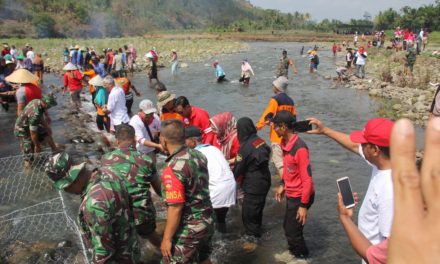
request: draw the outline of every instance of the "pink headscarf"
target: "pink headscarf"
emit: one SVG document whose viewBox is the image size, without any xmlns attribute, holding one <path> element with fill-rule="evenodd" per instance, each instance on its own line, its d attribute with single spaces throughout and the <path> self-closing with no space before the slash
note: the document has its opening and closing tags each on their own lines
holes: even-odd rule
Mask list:
<svg viewBox="0 0 440 264">
<path fill-rule="evenodd" d="M 230 151 L 234 140 L 237 136 L 236 121 L 234 117 L 231 112 L 225 112 L 217 114 L 210 119 L 211 126 L 217 134 L 217 138 L 222 151 L 226 159 L 229 160 L 230 158 Z"/>
</svg>

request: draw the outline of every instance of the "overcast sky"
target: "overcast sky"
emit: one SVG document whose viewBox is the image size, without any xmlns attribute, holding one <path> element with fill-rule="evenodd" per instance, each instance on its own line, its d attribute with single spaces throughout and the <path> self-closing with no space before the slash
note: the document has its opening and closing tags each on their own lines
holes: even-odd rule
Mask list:
<svg viewBox="0 0 440 264">
<path fill-rule="evenodd" d="M 296 11 L 303 13 L 307 12 L 311 14 L 312 20 L 319 21 L 325 18 L 347 21 L 353 18 L 361 19 L 366 10 L 374 17 L 378 12 L 392 7 L 393 9 L 398 10 L 404 6 L 418 7 L 427 4 L 433 4 L 435 0 L 249 0 L 253 5 L 264 8 L 277 9 L 283 12 L 290 12 L 292 13 Z"/>
</svg>

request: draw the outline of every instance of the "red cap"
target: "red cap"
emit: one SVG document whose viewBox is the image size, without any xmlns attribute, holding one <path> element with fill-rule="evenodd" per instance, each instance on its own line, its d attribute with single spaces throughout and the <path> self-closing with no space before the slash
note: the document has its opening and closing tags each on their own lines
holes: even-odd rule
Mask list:
<svg viewBox="0 0 440 264">
<path fill-rule="evenodd" d="M 378 146 L 385 147 L 390 147 L 390 140 L 392 128 L 394 124 L 391 120 L 384 118 L 373 118 L 367 122 L 364 129 L 358 131 L 354 131 L 350 134 L 350 138 L 352 142 L 359 143 L 370 143 Z"/>
</svg>

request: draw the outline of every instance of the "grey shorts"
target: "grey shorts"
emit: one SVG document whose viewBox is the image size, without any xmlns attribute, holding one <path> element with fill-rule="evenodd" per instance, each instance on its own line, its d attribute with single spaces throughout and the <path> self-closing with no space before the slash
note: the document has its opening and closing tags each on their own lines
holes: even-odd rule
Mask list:
<svg viewBox="0 0 440 264">
<path fill-rule="evenodd" d="M 71 101 L 74 103 L 80 103 L 80 96 L 82 89 L 78 90 L 70 92 Z"/>
</svg>

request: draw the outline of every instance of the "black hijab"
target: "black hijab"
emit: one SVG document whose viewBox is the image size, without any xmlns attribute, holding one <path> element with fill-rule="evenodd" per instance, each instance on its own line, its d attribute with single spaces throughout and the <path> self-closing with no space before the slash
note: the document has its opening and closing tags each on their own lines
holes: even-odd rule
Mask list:
<svg viewBox="0 0 440 264">
<path fill-rule="evenodd" d="M 256 135 L 257 131 L 256 127 L 251 119 L 247 117 L 242 117 L 244 118 L 240 118 L 237 122 L 237 134 L 240 144 L 242 144 L 250 138 L 251 136 Z"/>
</svg>

